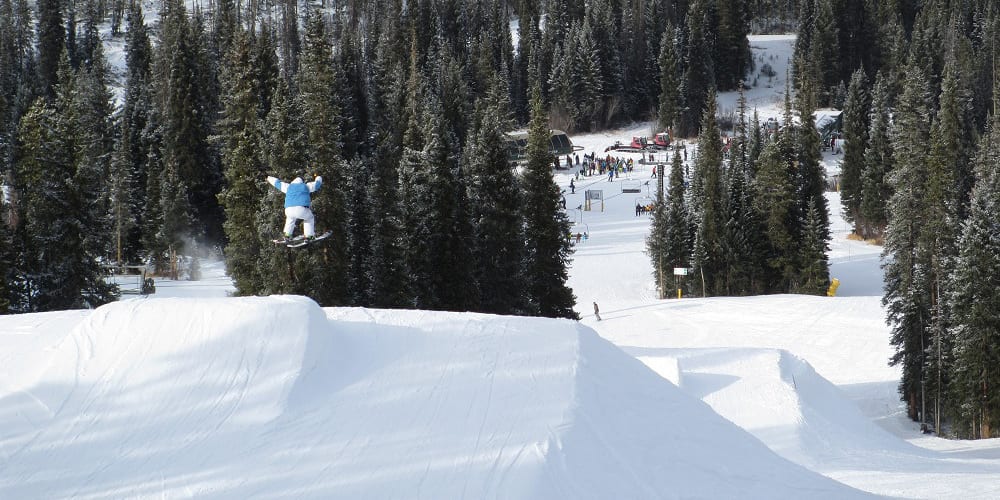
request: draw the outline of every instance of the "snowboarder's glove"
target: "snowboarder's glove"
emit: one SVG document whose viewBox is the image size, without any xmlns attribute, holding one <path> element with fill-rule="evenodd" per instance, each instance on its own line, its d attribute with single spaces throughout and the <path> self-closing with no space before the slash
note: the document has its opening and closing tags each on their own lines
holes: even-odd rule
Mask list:
<svg viewBox="0 0 1000 500">
<path fill-rule="evenodd" d="M 272 176 L 267 176 L 266 179 L 267 183 L 273 186 L 274 186 L 278 179 Z"/>
</svg>

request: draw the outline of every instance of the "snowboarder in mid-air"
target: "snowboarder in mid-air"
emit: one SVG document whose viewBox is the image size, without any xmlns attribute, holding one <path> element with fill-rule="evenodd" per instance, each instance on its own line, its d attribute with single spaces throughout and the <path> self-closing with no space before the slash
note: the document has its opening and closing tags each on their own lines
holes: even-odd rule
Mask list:
<svg viewBox="0 0 1000 500">
<path fill-rule="evenodd" d="M 303 237 L 307 242 L 315 238 L 315 218 L 310 208 L 311 202 L 311 194 L 322 187 L 322 177 L 314 175 L 314 181 L 306 183 L 303 179 L 307 174 L 303 172 L 288 183 L 284 182 L 272 176 L 267 177 L 267 183 L 285 194 L 285 200 L 284 204 L 286 219 L 283 231 L 284 240 L 275 240 L 279 243 L 290 242 L 298 219 L 303 221 Z"/>
</svg>

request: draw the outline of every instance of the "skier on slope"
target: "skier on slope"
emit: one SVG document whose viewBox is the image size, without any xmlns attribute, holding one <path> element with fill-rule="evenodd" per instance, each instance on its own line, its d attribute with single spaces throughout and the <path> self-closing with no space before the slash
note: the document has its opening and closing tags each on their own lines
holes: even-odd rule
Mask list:
<svg viewBox="0 0 1000 500">
<path fill-rule="evenodd" d="M 267 183 L 285 194 L 285 211 L 286 219 L 283 232 L 285 240 L 291 240 L 297 220 L 302 220 L 304 237 L 308 240 L 315 237 L 315 218 L 310 208 L 311 200 L 311 194 L 319 189 L 322 184 L 322 176 L 314 175 L 314 182 L 305 183 L 302 178 L 308 175 L 303 171 L 301 175 L 297 176 L 289 183 L 284 182 L 272 176 L 267 176 Z"/>
</svg>

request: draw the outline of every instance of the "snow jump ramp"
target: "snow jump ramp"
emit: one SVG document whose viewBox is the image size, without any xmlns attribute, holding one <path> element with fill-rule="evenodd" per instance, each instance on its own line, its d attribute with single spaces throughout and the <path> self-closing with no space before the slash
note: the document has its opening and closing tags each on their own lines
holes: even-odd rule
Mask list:
<svg viewBox="0 0 1000 500">
<path fill-rule="evenodd" d="M 755 438 L 575 321 L 440 312 L 321 308 L 305 297 L 279 296 L 250 298 L 125 300 L 95 309 L 70 331 L 43 338 L 49 345 L 18 353 L 45 367 L 0 384 L 0 498 L 428 498 L 595 499 L 618 498 L 856 498 L 868 496 L 778 457 Z"/>
</svg>

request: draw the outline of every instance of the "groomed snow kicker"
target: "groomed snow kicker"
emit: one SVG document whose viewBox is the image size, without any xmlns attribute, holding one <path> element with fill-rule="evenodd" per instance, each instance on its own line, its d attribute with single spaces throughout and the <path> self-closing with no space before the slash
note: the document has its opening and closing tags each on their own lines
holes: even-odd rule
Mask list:
<svg viewBox="0 0 1000 500">
<path fill-rule="evenodd" d="M 270 298 L 133 300 L 102 307 L 47 348 L 24 352 L 49 368 L 12 383 L 19 391 L 0 394 L 0 498 L 189 498 L 510 498 L 514 499 L 591 498 L 857 498 L 865 495 L 782 459 L 744 431 L 575 321 L 434 312 L 320 308 L 307 298 Z M 23 408 L 34 408 L 27 423 L 4 405 L 16 399 Z"/>
</svg>

